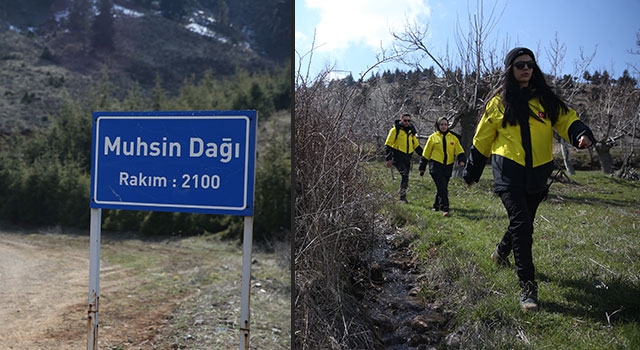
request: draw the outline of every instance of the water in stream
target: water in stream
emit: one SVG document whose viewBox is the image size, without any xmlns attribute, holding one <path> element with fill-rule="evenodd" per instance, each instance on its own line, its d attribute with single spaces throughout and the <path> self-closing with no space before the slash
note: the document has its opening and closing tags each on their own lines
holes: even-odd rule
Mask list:
<svg viewBox="0 0 640 350">
<path fill-rule="evenodd" d="M 398 242 L 395 234 L 386 234 L 381 236 L 379 247 L 372 255 L 370 263 L 369 284 L 364 294 L 363 303 L 376 331 L 381 348 L 392 350 L 427 349 L 433 349 L 444 343 L 450 346 L 455 344 L 449 336 L 452 316 L 448 315 L 433 303 L 427 303 L 418 296 L 424 277 L 420 275 L 420 269 L 407 243 Z"/>
</svg>

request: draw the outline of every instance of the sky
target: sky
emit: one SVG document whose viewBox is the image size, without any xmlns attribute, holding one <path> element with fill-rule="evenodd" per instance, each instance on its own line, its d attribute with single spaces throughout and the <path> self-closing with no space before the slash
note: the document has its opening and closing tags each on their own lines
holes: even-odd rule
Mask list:
<svg viewBox="0 0 640 350">
<path fill-rule="evenodd" d="M 376 57 L 384 50 L 388 53 L 393 43 L 391 32 L 401 32 L 407 23 L 413 24 L 428 25 L 429 35 L 426 42 L 433 54 L 439 58 L 456 54 L 456 26 L 463 33 L 469 33 L 470 16 L 479 14 L 478 7 L 482 9 L 483 18 L 494 18 L 495 25 L 486 42 L 494 49 L 501 63 L 508 49 L 518 46 L 529 47 L 536 55 L 536 60 L 543 71 L 550 74 L 550 51 L 556 41 L 565 48 L 564 58 L 559 68 L 559 73 L 581 77 L 582 71 L 577 63 L 585 61 L 580 58 L 595 55 L 587 69 L 590 73 L 606 71 L 615 78 L 621 76 L 626 68 L 633 77 L 640 79 L 640 54 L 630 54 L 630 50 L 640 53 L 640 47 L 636 44 L 640 30 L 640 0 L 527 0 L 392 0 L 295 0 L 295 59 L 296 71 L 311 78 L 330 67 L 332 71 L 331 77 L 339 77 L 351 73 L 355 80 L 378 61 Z M 390 62 L 378 66 L 373 72 L 398 69 L 408 71 L 411 67 L 394 62 Z M 427 59 L 420 62 L 425 67 L 437 66 L 431 61 Z"/>
</svg>

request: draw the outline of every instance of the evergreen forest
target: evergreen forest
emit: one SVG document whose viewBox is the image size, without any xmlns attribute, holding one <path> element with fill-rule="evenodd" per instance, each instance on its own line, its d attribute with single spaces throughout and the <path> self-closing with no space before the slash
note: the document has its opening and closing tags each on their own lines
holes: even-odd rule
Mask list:
<svg viewBox="0 0 640 350">
<path fill-rule="evenodd" d="M 113 98 L 113 86 L 106 75 L 86 104 L 69 98 L 53 118 L 52 126 L 45 130 L 24 134 L 14 133 L 3 136 L 0 155 L 0 190 L 3 200 L 0 204 L 0 217 L 11 222 L 39 225 L 58 225 L 83 228 L 89 224 L 89 194 L 92 124 L 91 111 L 221 110 L 242 109 L 255 109 L 259 111 L 259 136 L 262 140 L 259 146 L 256 180 L 256 237 L 271 238 L 275 234 L 283 235 L 290 226 L 290 132 L 289 111 L 290 106 L 289 69 L 282 69 L 276 72 L 253 74 L 240 72 L 234 77 L 220 81 L 207 74 L 196 82 L 194 78 L 186 79 L 177 96 L 172 97 L 163 89 L 160 79 L 151 96 L 144 97 L 139 89 L 132 89 L 123 100 Z M 138 231 L 148 234 L 194 234 L 206 232 L 215 233 L 223 231 L 224 235 L 237 236 L 242 232 L 242 220 L 235 217 L 172 213 L 107 210 L 103 215 L 104 229 L 118 231 Z"/>
</svg>

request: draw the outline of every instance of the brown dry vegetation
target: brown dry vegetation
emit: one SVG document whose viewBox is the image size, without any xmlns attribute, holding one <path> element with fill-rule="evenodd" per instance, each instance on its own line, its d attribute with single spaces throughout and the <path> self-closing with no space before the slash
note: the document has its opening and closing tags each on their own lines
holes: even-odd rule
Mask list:
<svg viewBox="0 0 640 350">
<path fill-rule="evenodd" d="M 67 94 L 74 95 L 78 93 L 83 85 L 89 85 L 89 80 L 63 67 L 41 63 L 39 57 L 43 48 L 41 41 L 35 38 L 30 40 L 23 35 L 12 31 L 1 31 L 0 36 L 0 130 L 4 134 L 13 131 L 23 131 L 48 125 L 48 121 L 51 115 L 64 99 Z M 60 88 L 57 84 L 62 84 Z"/>
<path fill-rule="evenodd" d="M 359 308 L 359 302 L 353 298 L 353 271 L 366 267 L 365 261 L 376 245 L 373 226 L 376 207 L 375 190 L 368 184 L 364 167 L 365 162 L 363 149 L 353 142 L 353 119 L 347 118 L 343 111 L 330 104 L 332 99 L 344 97 L 337 94 L 321 99 L 313 87 L 299 87 L 295 95 L 295 192 L 295 244 L 295 326 L 296 330 L 294 347 L 298 349 L 361 348 L 363 344 L 373 344 L 374 337 L 368 328 L 367 320 Z"/>
</svg>

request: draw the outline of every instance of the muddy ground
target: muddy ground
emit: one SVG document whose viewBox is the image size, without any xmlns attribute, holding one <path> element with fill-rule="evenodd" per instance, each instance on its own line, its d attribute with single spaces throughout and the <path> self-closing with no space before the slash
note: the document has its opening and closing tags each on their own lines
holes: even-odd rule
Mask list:
<svg viewBox="0 0 640 350">
<path fill-rule="evenodd" d="M 381 348 L 389 350 L 434 349 L 445 346 L 457 348 L 459 339 L 455 332 L 455 314 L 436 300 L 430 300 L 421 295 L 421 288 L 428 283 L 428 277 L 423 274 L 423 270 L 417 261 L 409 245 L 414 237 L 396 229 L 386 228 L 380 235 L 379 248 L 374 252 L 368 275 L 362 281 L 362 294 L 364 307 L 375 331 L 376 341 Z"/>
</svg>

